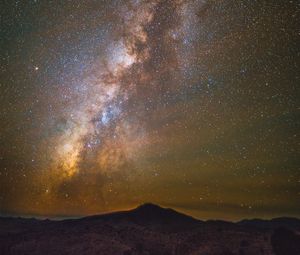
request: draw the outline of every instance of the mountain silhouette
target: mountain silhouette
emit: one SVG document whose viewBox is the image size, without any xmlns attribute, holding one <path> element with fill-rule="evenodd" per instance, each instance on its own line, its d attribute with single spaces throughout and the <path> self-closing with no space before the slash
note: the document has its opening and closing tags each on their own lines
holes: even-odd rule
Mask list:
<svg viewBox="0 0 300 255">
<path fill-rule="evenodd" d="M 298 255 L 300 242 L 299 232 L 300 220 L 293 218 L 280 218 L 269 220 L 256 219 L 252 220 L 243 220 L 237 223 L 215 220 L 204 221 L 198 220 L 169 208 L 164 208 L 154 204 L 146 203 L 132 210 L 85 217 L 77 219 L 68 219 L 59 221 L 16 218 L 0 218 L 0 255 L 14 255 L 21 254 L 25 255 L 56 254 L 92 255 L 97 254 L 106 255 L 115 254 L 128 255 L 147 254 L 160 255 L 175 254 L 238 255 L 285 255 L 285 251 L 289 255 Z"/>
<path fill-rule="evenodd" d="M 166 226 L 164 225 L 173 226 L 182 226 L 180 227 L 195 225 L 199 224 L 201 221 L 181 213 L 169 208 L 163 208 L 157 205 L 150 203 L 145 203 L 132 210 L 112 213 L 102 215 L 92 216 L 84 218 L 86 220 L 96 219 L 101 220 L 105 220 L 122 221 L 126 221 L 141 225 L 159 225 Z"/>
</svg>

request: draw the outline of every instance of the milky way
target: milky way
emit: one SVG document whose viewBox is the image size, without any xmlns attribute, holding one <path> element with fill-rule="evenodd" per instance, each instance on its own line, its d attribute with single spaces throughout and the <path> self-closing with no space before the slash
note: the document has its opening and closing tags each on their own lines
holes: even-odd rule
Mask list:
<svg viewBox="0 0 300 255">
<path fill-rule="evenodd" d="M 298 52 L 297 48 L 299 4 L 294 1 L 234 1 L 230 0 L 150 1 L 93 1 L 9 1 L 1 4 L 1 85 L 0 206 L 2 215 L 31 215 L 44 217 L 79 216 L 129 208 L 144 202 L 151 202 L 173 207 L 198 217 L 213 218 L 270 217 L 284 215 L 299 216 L 300 180 L 298 146 L 299 121 L 297 96 L 299 80 Z"/>
</svg>

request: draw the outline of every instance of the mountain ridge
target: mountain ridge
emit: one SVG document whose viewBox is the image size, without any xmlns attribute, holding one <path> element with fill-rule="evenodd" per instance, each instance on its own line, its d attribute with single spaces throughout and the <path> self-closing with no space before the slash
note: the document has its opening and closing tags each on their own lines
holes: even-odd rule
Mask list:
<svg viewBox="0 0 300 255">
<path fill-rule="evenodd" d="M 270 220 L 243 220 L 237 223 L 226 221 L 214 220 L 202 221 L 176 211 L 170 208 L 164 208 L 154 204 L 147 203 L 130 210 L 90 216 L 76 219 L 54 220 L 42 220 L 30 218 L 8 218 L 0 217 L 0 254 L 7 255 L 15 255 L 20 254 L 27 255 L 38 255 L 42 254 L 53 255 L 59 254 L 64 255 L 70 254 L 79 255 L 94 255 L 98 254 L 107 255 L 182 255 L 204 255 L 295 255 L 300 255 L 300 220 L 293 218 L 277 218 Z"/>
<path fill-rule="evenodd" d="M 235 221 L 226 220 L 220 219 L 210 219 L 202 220 L 181 212 L 176 211 L 175 209 L 161 206 L 153 203 L 148 202 L 140 205 L 132 209 L 116 211 L 109 212 L 101 214 L 97 214 L 84 216 L 72 217 L 66 217 L 58 219 L 52 218 L 41 218 L 37 217 L 7 216 L 0 216 L 0 221 L 1 219 L 14 220 L 24 220 L 51 221 L 56 222 L 87 219 L 98 218 L 107 218 L 111 216 L 118 215 L 125 215 L 129 213 L 134 213 L 152 209 L 159 210 L 167 212 L 174 212 L 178 215 L 184 216 L 199 222 L 222 222 L 238 224 L 244 225 L 249 223 L 270 222 L 300 222 L 300 218 L 284 216 L 267 219 L 255 218 L 247 218 Z"/>
</svg>

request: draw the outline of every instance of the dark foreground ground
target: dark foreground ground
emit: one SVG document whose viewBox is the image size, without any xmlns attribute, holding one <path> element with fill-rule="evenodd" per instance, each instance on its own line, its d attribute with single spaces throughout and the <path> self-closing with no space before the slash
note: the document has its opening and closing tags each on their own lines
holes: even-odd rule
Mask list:
<svg viewBox="0 0 300 255">
<path fill-rule="evenodd" d="M 22 255 L 28 254 L 32 255 L 51 254 L 59 255 L 68 254 L 72 255 L 97 254 L 102 255 L 119 254 L 123 255 L 136 254 L 151 254 L 156 255 L 179 254 L 185 255 L 189 254 L 238 255 L 266 255 L 270 254 L 289 255 L 300 255 L 300 220 L 291 218 L 279 218 L 268 221 L 262 220 L 246 220 L 236 223 L 220 221 L 200 221 L 170 209 L 166 209 L 150 204 L 145 204 L 131 211 L 115 213 L 72 220 L 55 221 L 17 218 L 0 218 L 0 255 L 13 254 Z"/>
</svg>

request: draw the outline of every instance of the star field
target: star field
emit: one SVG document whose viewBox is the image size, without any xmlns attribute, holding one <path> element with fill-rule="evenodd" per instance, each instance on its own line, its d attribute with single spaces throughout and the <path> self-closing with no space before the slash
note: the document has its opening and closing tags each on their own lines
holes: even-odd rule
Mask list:
<svg viewBox="0 0 300 255">
<path fill-rule="evenodd" d="M 131 208 L 146 201 L 175 208 L 200 218 L 238 219 L 250 217 L 300 216 L 299 121 L 299 65 L 298 34 L 299 3 L 295 1 L 172 0 L 80 1 L 37 1 L 5 1 L 1 3 L 1 9 L 0 150 L 0 214 L 5 215 L 29 215 L 45 217 L 63 217 L 87 215 Z"/>
</svg>

